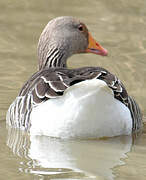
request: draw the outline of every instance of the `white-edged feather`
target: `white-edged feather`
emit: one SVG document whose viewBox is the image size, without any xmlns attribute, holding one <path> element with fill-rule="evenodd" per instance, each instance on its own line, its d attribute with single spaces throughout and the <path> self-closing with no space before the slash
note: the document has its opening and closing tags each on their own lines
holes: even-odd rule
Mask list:
<svg viewBox="0 0 146 180">
<path fill-rule="evenodd" d="M 66 89 L 63 96 L 59 97 L 55 99 L 51 99 L 41 104 L 33 109 L 30 116 L 31 124 L 30 133 L 34 135 L 44 135 L 63 138 L 88 138 L 86 137 L 94 138 L 124 135 L 130 134 L 132 130 L 132 120 L 130 112 L 128 108 L 122 103 L 114 98 L 113 92 L 107 85 L 104 81 L 96 79 L 88 80 L 76 84 Z"/>
</svg>

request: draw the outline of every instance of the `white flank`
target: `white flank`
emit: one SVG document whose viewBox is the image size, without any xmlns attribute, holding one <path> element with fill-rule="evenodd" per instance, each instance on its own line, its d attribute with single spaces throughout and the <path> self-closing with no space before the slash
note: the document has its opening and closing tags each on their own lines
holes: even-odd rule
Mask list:
<svg viewBox="0 0 146 180">
<path fill-rule="evenodd" d="M 127 135 L 131 133 L 132 129 L 132 120 L 130 112 L 128 108 L 124 104 L 119 101 L 115 99 L 112 91 L 103 80 L 93 79 L 91 80 L 87 80 L 69 87 L 65 92 L 63 96 L 55 99 L 51 99 L 41 104 L 33 109 L 30 116 L 31 120 L 31 125 L 30 133 L 33 135 L 45 135 L 53 137 L 68 138 L 90 138 L 109 137 L 121 135 Z"/>
</svg>

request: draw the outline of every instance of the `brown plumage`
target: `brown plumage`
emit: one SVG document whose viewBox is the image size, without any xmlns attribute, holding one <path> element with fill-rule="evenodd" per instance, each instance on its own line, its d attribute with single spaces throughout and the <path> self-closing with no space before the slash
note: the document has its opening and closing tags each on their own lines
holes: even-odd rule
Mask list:
<svg viewBox="0 0 146 180">
<path fill-rule="evenodd" d="M 115 98 L 119 100 L 129 108 L 133 121 L 133 130 L 139 130 L 142 125 L 142 116 L 139 108 L 137 104 L 133 98 L 129 97 L 127 92 L 124 86 L 118 78 L 103 68 L 99 67 L 87 67 L 75 69 L 67 69 L 66 64 L 67 58 L 74 54 L 78 53 L 89 52 L 101 55 L 105 55 L 108 53 L 97 43 L 95 49 L 89 46 L 90 37 L 89 36 L 88 30 L 84 24 L 78 21 L 71 17 L 59 17 L 49 22 L 42 33 L 40 38 L 38 47 L 39 65 L 39 71 L 37 72 L 25 83 L 20 92 L 19 95 L 10 107 L 7 118 L 7 123 L 12 126 L 24 128 L 29 130 L 31 123 L 29 119 L 32 108 L 52 98 L 56 98 L 62 96 L 65 90 L 69 87 L 79 82 L 91 79 L 98 79 L 102 80 L 107 83 L 108 87 L 112 89 Z"/>
</svg>

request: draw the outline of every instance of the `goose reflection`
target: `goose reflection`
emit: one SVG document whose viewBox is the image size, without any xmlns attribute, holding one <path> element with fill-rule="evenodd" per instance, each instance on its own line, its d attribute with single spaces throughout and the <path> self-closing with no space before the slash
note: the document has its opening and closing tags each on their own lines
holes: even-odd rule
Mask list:
<svg viewBox="0 0 146 180">
<path fill-rule="evenodd" d="M 21 157 L 20 161 L 21 168 L 17 167 L 22 170 L 21 171 L 38 175 L 43 177 L 48 176 L 52 179 L 58 179 L 56 178 L 67 179 L 83 179 L 87 178 L 94 179 L 104 179 L 113 180 L 114 178 L 113 168 L 120 165 L 124 164 L 124 160 L 127 156 L 126 153 L 128 153 L 132 146 L 132 137 L 130 136 L 117 137 L 104 140 L 75 140 L 63 140 L 54 138 L 50 138 L 45 136 L 30 136 L 24 132 L 17 129 L 9 128 L 8 131 L 7 144 L 10 148 L 14 154 Z"/>
</svg>

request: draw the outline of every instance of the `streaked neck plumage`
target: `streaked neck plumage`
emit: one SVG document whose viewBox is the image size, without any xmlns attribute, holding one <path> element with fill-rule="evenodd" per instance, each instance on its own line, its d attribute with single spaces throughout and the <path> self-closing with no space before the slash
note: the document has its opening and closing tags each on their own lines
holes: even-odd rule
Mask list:
<svg viewBox="0 0 146 180">
<path fill-rule="evenodd" d="M 58 17 L 58 18 L 51 20 L 44 29 L 40 37 L 38 45 L 38 52 L 39 66 L 39 70 L 41 70 L 45 68 L 56 67 L 62 67 L 62 68 L 66 67 L 66 62 L 68 58 L 74 54 L 77 54 L 83 52 L 87 49 L 88 45 L 88 31 L 85 25 L 81 24 L 80 21 L 76 20 L 72 17 Z M 81 26 L 83 26 L 84 30 L 84 32 L 82 32 L 82 28 L 80 31 L 79 28 Z"/>
<path fill-rule="evenodd" d="M 66 38 L 64 38 L 64 35 L 59 35 L 64 33 L 62 29 L 59 29 L 59 33 L 56 29 L 54 26 L 51 26 L 52 23 L 50 21 L 43 31 L 40 37 L 38 45 L 38 52 L 39 66 L 39 70 L 41 70 L 45 68 L 58 67 L 62 67 L 62 68 L 66 67 L 66 62 L 69 56 L 70 57 L 73 53 L 74 55 L 74 52 L 71 44 L 73 44 Z M 66 35 L 67 37 L 67 32 Z"/>
<path fill-rule="evenodd" d="M 45 68 L 49 68 L 60 67 L 64 68 L 67 67 L 66 63 L 68 56 L 69 58 L 69 53 L 68 55 L 66 50 L 65 52 L 65 49 L 57 47 L 53 45 L 52 46 L 50 45 L 49 47 L 45 47 L 46 49 L 47 50 L 43 49 L 45 50 L 41 52 L 44 52 L 41 54 L 39 54 L 39 70 L 41 70 Z"/>
<path fill-rule="evenodd" d="M 39 69 L 43 69 L 47 67 L 47 68 L 62 67 L 62 68 L 66 67 L 66 61 L 68 56 L 60 49 L 54 46 L 50 47 L 46 55 L 42 61 L 39 61 L 42 63 L 39 63 Z"/>
</svg>

